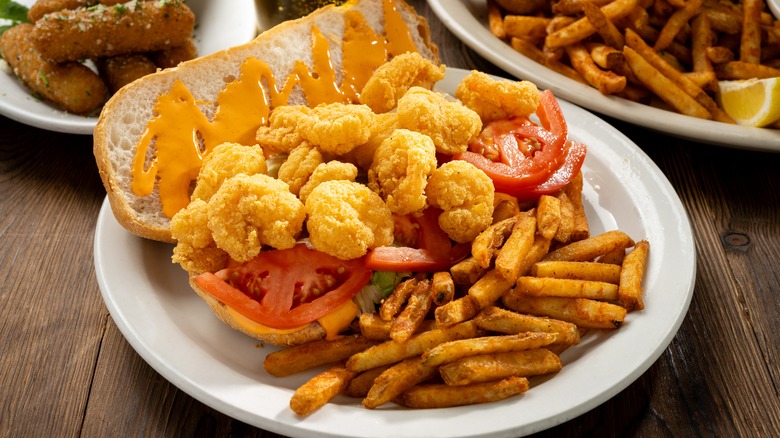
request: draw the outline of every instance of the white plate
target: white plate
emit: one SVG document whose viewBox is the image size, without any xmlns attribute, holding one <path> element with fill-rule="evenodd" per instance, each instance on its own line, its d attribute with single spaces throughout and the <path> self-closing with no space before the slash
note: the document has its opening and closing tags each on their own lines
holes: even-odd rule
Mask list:
<svg viewBox="0 0 780 438">
<path fill-rule="evenodd" d="M 503 69 L 519 78 L 532 81 L 542 88 L 549 88 L 559 97 L 596 112 L 638 125 L 687 139 L 736 148 L 780 152 L 780 130 L 745 127 L 699 119 L 652 107 L 617 97 L 603 95 L 595 89 L 568 78 L 546 68 L 518 53 L 507 44 L 492 35 L 487 25 L 485 0 L 427 0 L 435 13 L 448 28 L 469 47 Z"/>
<path fill-rule="evenodd" d="M 571 130 L 571 137 L 590 146 L 584 165 L 584 198 L 592 234 L 619 228 L 637 240 L 647 239 L 652 243 L 645 281 L 646 310 L 629 314 L 623 327 L 616 331 L 590 334 L 562 355 L 564 369 L 553 378 L 533 380 L 528 393 L 502 402 L 476 406 L 428 410 L 407 410 L 392 404 L 373 411 L 362 408 L 358 399 L 338 398 L 307 418 L 296 417 L 287 407 L 294 389 L 314 373 L 277 379 L 264 373 L 261 362 L 272 347 L 257 348 L 255 341 L 221 324 L 202 300 L 189 288 L 186 273 L 170 261 L 173 246 L 141 239 L 126 232 L 115 220 L 106 200 L 97 221 L 94 246 L 96 275 L 106 304 L 116 324 L 135 350 L 160 374 L 182 390 L 215 409 L 247 423 L 284 435 L 311 437 L 331 436 L 414 437 L 516 436 L 542 430 L 575 417 L 603 403 L 633 382 L 654 363 L 674 337 L 687 311 L 695 282 L 695 252 L 690 224 L 678 196 L 658 168 L 635 144 L 602 120 L 568 102 L 560 102 Z M 448 68 L 445 80 L 439 84 L 442 90 L 452 92 L 466 71 Z"/>
<path fill-rule="evenodd" d="M 196 24 L 194 32 L 194 40 L 201 56 L 250 41 L 256 35 L 256 21 L 254 11 L 254 2 L 249 0 L 214 1 L 203 0 L 190 0 L 186 2 L 196 15 Z M 31 93 L 12 73 L 0 72 L 0 114 L 22 123 L 44 129 L 66 133 L 91 135 L 97 120 L 97 116 L 82 116 L 68 113 L 60 110 L 46 102 L 34 97 Z M 17 3 L 30 7 L 35 0 L 21 0 Z M 6 24 L 7 20 L 0 20 L 0 24 Z"/>
<path fill-rule="evenodd" d="M 780 20 L 780 0 L 767 0 L 767 3 L 770 10 L 774 15 L 776 18 Z"/>
</svg>

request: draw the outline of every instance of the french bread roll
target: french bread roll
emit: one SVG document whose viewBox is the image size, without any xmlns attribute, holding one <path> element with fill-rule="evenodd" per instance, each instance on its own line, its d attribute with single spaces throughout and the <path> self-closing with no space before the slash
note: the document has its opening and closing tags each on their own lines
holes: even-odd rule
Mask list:
<svg viewBox="0 0 780 438">
<path fill-rule="evenodd" d="M 202 102 L 201 109 L 207 118 L 212 119 L 217 107 L 212 103 L 227 84 L 239 76 L 241 64 L 250 57 L 264 61 L 270 68 L 277 81 L 281 82 L 292 72 L 296 61 L 300 60 L 312 66 L 312 30 L 314 26 L 327 36 L 330 46 L 330 53 L 337 81 L 342 81 L 342 64 L 341 41 L 345 31 L 345 15 L 350 9 L 359 11 L 373 31 L 380 35 L 385 34 L 384 8 L 386 1 L 394 4 L 407 27 L 418 50 L 423 57 L 439 63 L 437 47 L 430 42 L 428 23 L 402 0 L 355 0 L 338 7 L 327 6 L 302 19 L 286 22 L 261 34 L 251 42 L 183 63 L 178 66 L 143 77 L 118 91 L 103 108 L 94 132 L 94 155 L 114 215 L 120 224 L 129 231 L 141 237 L 166 242 L 173 242 L 169 227 L 170 219 L 163 213 L 157 183 L 151 195 L 137 196 L 131 188 L 132 177 L 131 168 L 136 146 L 154 115 L 153 111 L 158 97 L 169 92 L 175 81 L 181 81 L 190 91 L 196 100 Z M 288 104 L 307 104 L 306 96 L 297 86 L 289 96 Z"/>
</svg>

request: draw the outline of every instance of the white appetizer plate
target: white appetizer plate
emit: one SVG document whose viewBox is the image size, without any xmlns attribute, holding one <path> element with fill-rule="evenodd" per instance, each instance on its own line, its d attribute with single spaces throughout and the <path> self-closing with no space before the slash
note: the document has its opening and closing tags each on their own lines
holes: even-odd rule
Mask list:
<svg viewBox="0 0 780 438">
<path fill-rule="evenodd" d="M 519 53 L 493 35 L 487 26 L 486 4 L 484 0 L 427 0 L 435 13 L 448 28 L 469 47 L 512 75 L 536 83 L 540 88 L 553 90 L 556 96 L 591 110 L 611 117 L 682 138 L 734 148 L 780 152 L 780 130 L 746 127 L 695 118 L 653 107 L 616 97 L 603 95 L 595 89 L 550 70 Z"/>
<path fill-rule="evenodd" d="M 190 0 L 186 3 L 196 15 L 196 24 L 194 34 L 194 40 L 200 56 L 245 43 L 253 39 L 256 33 L 256 21 L 253 0 L 214 1 L 204 0 Z M 25 124 L 48 130 L 66 133 L 92 135 L 97 119 L 97 115 L 85 116 L 67 113 L 36 97 L 10 72 L 0 71 L 0 114 Z M 17 3 L 30 7 L 35 0 L 21 0 Z M 0 24 L 5 24 L 6 20 L 0 20 Z"/>
<path fill-rule="evenodd" d="M 670 343 L 687 312 L 695 283 L 695 250 L 690 224 L 679 198 L 665 176 L 635 144 L 602 120 L 568 102 L 560 102 L 569 125 L 570 137 L 589 146 L 584 166 L 584 200 L 592 234 L 620 228 L 636 240 L 647 239 L 652 244 L 644 281 L 646 309 L 629 314 L 623 327 L 614 331 L 589 333 L 581 343 L 562 353 L 563 370 L 550 378 L 532 379 L 529 392 L 501 402 L 445 409 L 411 410 L 391 404 L 372 411 L 362 407 L 358 399 L 339 397 L 308 417 L 298 417 L 287 407 L 294 390 L 315 372 L 278 379 L 265 373 L 262 366 L 265 355 L 276 349 L 269 345 L 259 348 L 256 341 L 223 325 L 188 285 L 186 272 L 171 262 L 172 246 L 139 238 L 127 232 L 116 221 L 106 200 L 98 217 L 94 243 L 95 269 L 102 295 L 113 319 L 130 344 L 154 369 L 180 389 L 213 408 L 249 424 L 284 435 L 307 437 L 438 437 L 517 436 L 543 430 L 573 418 L 605 402 L 638 378 L 654 363 Z M 440 89 L 451 93 L 466 71 L 449 69 Z"/>
</svg>

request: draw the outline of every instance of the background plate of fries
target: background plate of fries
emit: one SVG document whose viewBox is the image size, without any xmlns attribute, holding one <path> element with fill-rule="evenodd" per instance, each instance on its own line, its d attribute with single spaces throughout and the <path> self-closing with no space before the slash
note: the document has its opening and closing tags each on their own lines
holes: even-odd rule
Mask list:
<svg viewBox="0 0 780 438">
<path fill-rule="evenodd" d="M 196 19 L 193 39 L 200 56 L 211 53 L 250 41 L 256 34 L 256 23 L 254 11 L 254 4 L 252 0 L 236 0 L 228 2 L 201 0 L 188 0 L 187 4 L 195 14 Z M 85 116 L 73 114 L 60 110 L 36 96 L 17 79 L 6 63 L 2 61 L 6 67 L 0 71 L 0 114 L 22 123 L 53 131 L 76 134 L 91 135 L 97 120 L 97 114 Z M 19 0 L 16 2 L 28 7 L 34 5 L 35 0 Z M 9 24 L 7 20 L 0 19 L 0 25 Z"/>
<path fill-rule="evenodd" d="M 780 129 L 754 128 L 702 119 L 647 105 L 624 98 L 603 94 L 595 88 L 571 78 L 562 70 L 558 72 L 545 67 L 516 50 L 506 42 L 497 38 L 491 31 L 488 22 L 488 12 L 485 0 L 429 0 L 429 5 L 448 28 L 468 46 L 507 72 L 519 78 L 535 82 L 539 87 L 552 89 L 556 96 L 596 112 L 628 122 L 672 135 L 707 143 L 736 148 L 779 152 L 780 148 Z"/>
<path fill-rule="evenodd" d="M 187 273 L 171 262 L 172 246 L 138 238 L 125 231 L 114 219 L 107 201 L 98 217 L 94 244 L 96 276 L 105 302 L 115 323 L 135 350 L 160 374 L 188 394 L 219 411 L 247 423 L 288 436 L 320 437 L 324 436 L 413 437 L 519 436 L 542 430 L 575 417 L 610 399 L 645 372 L 667 348 L 687 313 L 695 281 L 695 248 L 688 218 L 676 192 L 654 163 L 632 142 L 608 124 L 584 110 L 562 100 L 561 105 L 569 126 L 570 137 L 589 146 L 584 166 L 583 203 L 592 234 L 619 229 L 638 240 L 645 239 L 653 243 L 644 276 L 644 310 L 630 312 L 620 330 L 605 331 L 593 330 L 562 354 L 563 369 L 552 377 L 531 378 L 528 392 L 502 401 L 478 405 L 432 409 L 408 409 L 389 403 L 371 411 L 361 406 L 360 399 L 338 396 L 309 416 L 299 418 L 288 407 L 294 391 L 323 368 L 286 377 L 273 377 L 262 368 L 265 356 L 277 348 L 256 341 L 222 324 L 188 285 Z M 436 85 L 443 91 L 451 93 L 467 71 L 448 68 L 445 80 Z"/>
</svg>

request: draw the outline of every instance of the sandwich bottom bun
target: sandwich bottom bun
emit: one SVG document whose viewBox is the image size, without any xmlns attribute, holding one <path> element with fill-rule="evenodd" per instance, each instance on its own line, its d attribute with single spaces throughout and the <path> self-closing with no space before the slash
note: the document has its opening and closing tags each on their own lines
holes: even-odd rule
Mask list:
<svg viewBox="0 0 780 438">
<path fill-rule="evenodd" d="M 226 305 L 209 294 L 198 285 L 194 280 L 194 276 L 190 275 L 189 281 L 190 285 L 195 291 L 210 307 L 217 317 L 230 327 L 251 337 L 258 340 L 279 346 L 293 346 L 325 338 L 326 333 L 323 327 L 316 321 L 298 330 L 282 333 L 260 333 L 249 329 L 240 323 L 235 319 Z"/>
</svg>

